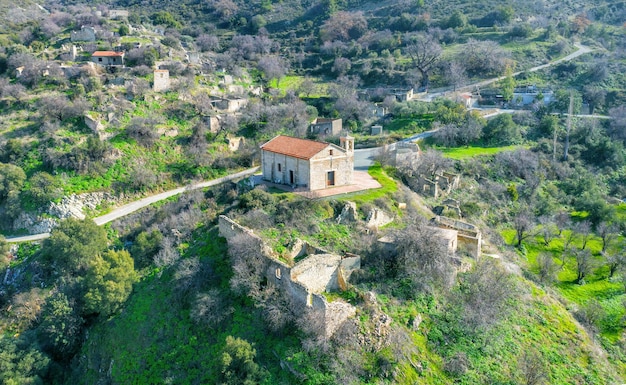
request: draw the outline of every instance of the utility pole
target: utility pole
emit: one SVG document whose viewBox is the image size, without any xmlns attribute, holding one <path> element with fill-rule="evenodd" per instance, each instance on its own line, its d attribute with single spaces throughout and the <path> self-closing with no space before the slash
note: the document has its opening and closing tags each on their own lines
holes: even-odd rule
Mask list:
<svg viewBox="0 0 626 385">
<path fill-rule="evenodd" d="M 574 96 L 572 91 L 570 89 L 570 98 L 568 110 L 568 114 L 566 126 L 566 135 L 564 147 L 564 153 L 563 160 L 566 161 L 568 160 L 569 142 L 572 123 L 572 119 L 574 102 Z"/>
</svg>

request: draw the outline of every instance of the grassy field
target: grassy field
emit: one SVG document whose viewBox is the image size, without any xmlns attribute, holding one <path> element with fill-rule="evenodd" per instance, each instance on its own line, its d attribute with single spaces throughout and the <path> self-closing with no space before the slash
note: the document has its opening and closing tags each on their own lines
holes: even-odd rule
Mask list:
<svg viewBox="0 0 626 385">
<path fill-rule="evenodd" d="M 584 282 L 580 283 L 576 282 L 577 274 L 577 266 L 575 258 L 567 255 L 563 264 L 563 258 L 565 238 L 569 235 L 569 230 L 564 230 L 562 236 L 554 239 L 546 246 L 542 238 L 538 236 L 530 238 L 523 242 L 522 254 L 525 255 L 529 270 L 535 274 L 540 270 L 537 261 L 539 255 L 545 253 L 551 256 L 556 264 L 560 267 L 553 286 L 566 301 L 572 304 L 572 310 L 584 307 L 592 301 L 598 301 L 605 313 L 599 324 L 600 335 L 612 342 L 616 341 L 624 330 L 624 325 L 622 319 L 626 314 L 622 303 L 626 298 L 623 284 L 617 275 L 609 279 L 609 273 L 605 258 L 601 254 L 602 243 L 600 238 L 593 236 L 588 240 L 586 248 L 591 251 L 593 268 L 591 273 L 585 277 Z M 515 233 L 513 229 L 503 230 L 502 234 L 506 242 L 511 245 L 515 244 Z M 582 248 L 582 240 L 578 237 L 573 240 L 571 247 Z"/>
<path fill-rule="evenodd" d="M 508 151 L 512 151 L 521 148 L 526 148 L 525 146 L 517 145 L 510 145 L 512 146 L 496 147 L 492 147 L 472 146 L 452 148 L 446 148 L 435 146 L 431 147 L 442 152 L 444 155 L 446 157 L 457 160 L 462 160 L 475 157 L 480 156 L 494 155 L 498 153 Z"/>
<path fill-rule="evenodd" d="M 269 83 L 269 87 L 279 89 L 284 96 L 287 90 L 294 90 L 299 91 L 300 87 L 307 78 L 304 76 L 289 75 L 280 79 L 279 83 L 275 78 Z M 318 78 L 308 78 L 313 83 L 312 91 L 309 95 L 299 92 L 300 97 L 317 98 L 328 96 L 328 83 L 324 82 Z"/>
</svg>

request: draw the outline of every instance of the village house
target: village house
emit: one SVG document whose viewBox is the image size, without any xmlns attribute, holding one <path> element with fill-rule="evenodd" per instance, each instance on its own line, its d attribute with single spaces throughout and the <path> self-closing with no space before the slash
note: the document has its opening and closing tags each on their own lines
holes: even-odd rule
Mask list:
<svg viewBox="0 0 626 385">
<path fill-rule="evenodd" d="M 80 31 L 71 31 L 70 36 L 70 40 L 73 42 L 79 42 L 77 41 L 86 42 L 96 42 L 96 32 L 95 28 L 87 26 L 81 26 Z"/>
<path fill-rule="evenodd" d="M 113 19 L 128 18 L 129 16 L 129 12 L 128 10 L 124 10 L 116 9 L 114 10 L 109 10 L 109 18 Z"/>
<path fill-rule="evenodd" d="M 340 134 L 342 130 L 342 119 L 317 118 L 310 124 L 310 133 L 315 135 L 322 136 L 336 136 Z"/>
<path fill-rule="evenodd" d="M 302 187 L 309 191 L 319 190 L 335 186 L 351 185 L 354 165 L 354 138 L 350 136 L 341 137 L 341 146 L 329 143 L 280 135 L 261 146 L 262 154 L 262 161 L 263 179 L 278 184 L 287 184 L 295 187 Z"/>
<path fill-rule="evenodd" d="M 95 51 L 92 55 L 92 62 L 104 66 L 124 66 L 124 52 L 108 51 Z"/>
</svg>

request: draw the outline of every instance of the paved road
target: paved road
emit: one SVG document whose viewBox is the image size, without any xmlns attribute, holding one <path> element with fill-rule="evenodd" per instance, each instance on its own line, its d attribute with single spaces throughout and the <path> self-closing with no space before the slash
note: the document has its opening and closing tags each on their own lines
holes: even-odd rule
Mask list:
<svg viewBox="0 0 626 385">
<path fill-rule="evenodd" d="M 366 170 L 373 164 L 375 159 L 380 153 L 382 147 L 373 147 L 375 148 L 359 149 L 355 150 L 354 159 L 354 170 Z M 419 140 L 425 138 L 432 136 L 436 129 L 413 135 L 413 136 L 402 140 L 402 142 L 414 142 Z M 391 150 L 395 149 L 396 142 L 389 145 Z"/>
<path fill-rule="evenodd" d="M 259 170 L 259 167 L 255 167 L 233 174 L 212 180 L 190 185 L 147 197 L 116 208 L 106 215 L 94 218 L 94 222 L 98 225 L 102 225 L 120 218 L 159 201 L 169 198 L 187 191 L 214 186 L 229 181 L 254 174 Z M 8 237 L 7 241 L 13 243 L 35 241 L 44 239 L 49 237 L 50 233 L 39 234 L 16 237 Z"/>
<path fill-rule="evenodd" d="M 524 72 L 533 72 L 564 62 L 569 61 L 582 55 L 591 52 L 592 49 L 579 43 L 573 44 L 579 49 L 571 54 L 564 57 L 542 65 L 536 66 L 524 71 L 520 71 L 513 73 L 513 76 L 517 76 Z M 487 85 L 500 81 L 506 77 L 501 75 L 501 77 L 493 78 L 456 88 L 456 92 L 467 91 L 474 91 L 477 87 L 481 88 Z M 451 91 L 444 91 L 440 92 L 429 93 L 416 100 L 431 101 L 436 98 L 443 96 Z"/>
</svg>

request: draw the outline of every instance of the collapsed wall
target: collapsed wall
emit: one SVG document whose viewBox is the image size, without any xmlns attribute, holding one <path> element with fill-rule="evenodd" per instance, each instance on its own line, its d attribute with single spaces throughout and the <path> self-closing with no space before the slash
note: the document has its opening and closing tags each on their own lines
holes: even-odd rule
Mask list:
<svg viewBox="0 0 626 385">
<path fill-rule="evenodd" d="M 458 244 L 468 250 L 475 258 L 479 258 L 481 254 L 481 249 L 482 237 L 481 232 L 477 226 L 458 220 L 442 216 L 437 216 L 432 219 L 432 223 L 441 228 L 454 230 L 458 233 L 457 238 Z"/>
<path fill-rule="evenodd" d="M 346 288 L 346 284 L 352 271 L 360 268 L 360 257 L 353 254 L 348 254 L 341 256 L 301 243 L 299 253 L 306 256 L 293 267 L 277 259 L 273 250 L 264 243 L 262 239 L 250 229 L 240 225 L 222 214 L 219 218 L 219 234 L 229 241 L 236 236 L 243 234 L 251 238 L 257 245 L 269 262 L 265 274 L 266 278 L 287 295 L 290 300 L 294 305 L 293 311 L 303 315 L 308 309 L 318 313 L 319 319 L 323 319 L 324 332 L 327 338 L 333 335 L 336 330 L 349 318 L 356 314 L 356 307 L 340 300 L 328 302 L 322 293 Z"/>
</svg>

